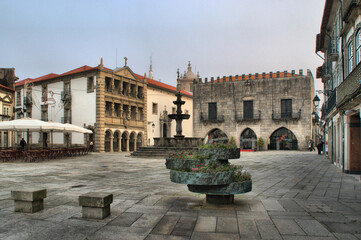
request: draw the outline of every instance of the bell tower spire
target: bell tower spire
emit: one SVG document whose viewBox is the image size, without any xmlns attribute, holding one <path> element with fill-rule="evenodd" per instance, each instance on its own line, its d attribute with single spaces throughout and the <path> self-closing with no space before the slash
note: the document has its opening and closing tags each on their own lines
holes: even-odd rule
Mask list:
<svg viewBox="0 0 361 240">
<path fill-rule="evenodd" d="M 150 65 L 148 78 L 155 80 L 154 79 L 152 68 L 152 56 L 150 56 Z"/>
</svg>

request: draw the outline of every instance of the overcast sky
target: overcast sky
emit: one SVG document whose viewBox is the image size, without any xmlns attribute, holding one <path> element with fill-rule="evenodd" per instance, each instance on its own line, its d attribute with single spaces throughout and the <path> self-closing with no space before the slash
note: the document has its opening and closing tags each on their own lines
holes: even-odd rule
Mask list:
<svg viewBox="0 0 361 240">
<path fill-rule="evenodd" d="M 310 69 L 315 77 L 316 67 L 322 65 L 322 59 L 315 54 L 315 38 L 320 29 L 325 0 L 168 0 L 51 0 L 0 0 L 0 67 L 16 67 L 16 74 L 21 80 L 29 77 L 34 78 L 51 73 L 60 74 L 84 65 L 97 66 L 103 56 L 105 66 L 111 68 L 124 65 L 123 57 L 128 57 L 128 66 L 135 72 L 142 75 L 149 71 L 150 55 L 153 60 L 153 70 L 155 79 L 176 86 L 177 67 L 183 73 L 187 68 L 187 62 L 191 61 L 194 73 L 198 72 L 202 78 L 229 75 L 282 71 L 287 70 Z M 321 80 L 317 80 L 316 89 L 322 88 Z"/>
</svg>

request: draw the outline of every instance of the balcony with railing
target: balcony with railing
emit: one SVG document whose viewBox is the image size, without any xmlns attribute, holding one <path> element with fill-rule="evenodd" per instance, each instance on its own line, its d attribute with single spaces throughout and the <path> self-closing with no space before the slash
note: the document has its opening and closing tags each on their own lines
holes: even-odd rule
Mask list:
<svg viewBox="0 0 361 240">
<path fill-rule="evenodd" d="M 238 115 L 236 116 L 236 120 L 238 123 L 243 122 L 250 122 L 257 121 L 261 120 L 261 112 L 260 110 L 255 112 L 254 112 L 250 114 L 246 114 L 242 113 L 244 114 Z"/>
<path fill-rule="evenodd" d="M 345 101 L 349 99 L 355 94 L 359 93 L 360 92 L 361 80 L 360 78 L 361 74 L 361 63 L 359 63 L 356 67 L 337 88 L 337 104 L 343 103 Z"/>
<path fill-rule="evenodd" d="M 301 117 L 301 108 L 299 111 L 295 112 L 272 112 L 272 119 L 278 121 L 296 120 L 299 120 Z"/>
<path fill-rule="evenodd" d="M 0 122 L 3 121 L 8 121 L 12 120 L 12 117 L 8 115 L 0 114 Z"/>
<path fill-rule="evenodd" d="M 61 100 L 64 102 L 70 102 L 71 100 L 71 94 L 69 89 L 68 89 L 64 91 L 61 91 Z"/>
<path fill-rule="evenodd" d="M 28 108 L 32 106 L 32 100 L 31 96 L 25 96 L 23 99 L 23 101 L 24 105 Z"/>
<path fill-rule="evenodd" d="M 217 115 L 216 117 L 212 117 L 210 118 L 208 114 L 202 113 L 201 112 L 200 120 L 201 122 L 206 123 L 221 123 L 225 121 L 223 115 Z"/>
<path fill-rule="evenodd" d="M 71 123 L 71 117 L 61 117 L 61 122 L 64 123 Z"/>
</svg>

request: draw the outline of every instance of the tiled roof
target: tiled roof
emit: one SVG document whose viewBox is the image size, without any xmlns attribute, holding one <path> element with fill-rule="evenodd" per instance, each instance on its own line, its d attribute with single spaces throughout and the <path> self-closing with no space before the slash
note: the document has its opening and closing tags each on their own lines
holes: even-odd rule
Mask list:
<svg viewBox="0 0 361 240">
<path fill-rule="evenodd" d="M 75 69 L 64 73 L 60 75 L 52 73 L 38 78 L 33 79 L 29 78 L 19 81 L 15 83 L 15 86 L 21 86 L 25 84 L 26 83 L 38 82 L 47 80 L 58 77 L 65 76 L 69 75 L 83 72 L 95 69 L 99 69 L 99 66 L 95 67 L 91 67 L 86 65 L 83 66 Z M 152 79 L 146 78 L 147 82 L 152 85 L 157 86 L 175 93 L 177 91 L 176 87 L 157 81 Z M 192 97 L 193 95 L 190 93 L 183 90 L 182 89 L 181 93 L 188 96 Z M 145 77 L 138 74 L 135 74 L 141 81 Z M 114 70 L 104 67 L 102 68 L 109 71 L 113 71 Z"/>
<path fill-rule="evenodd" d="M 16 91 L 13 89 L 0 84 L 0 88 L 1 87 L 8 90 L 12 91 Z"/>
<path fill-rule="evenodd" d="M 75 69 L 62 74 L 59 76 L 64 76 L 73 74 L 82 72 L 87 71 L 94 69 L 95 69 L 94 67 L 90 67 L 90 66 L 85 65 L 81 67 Z"/>
<path fill-rule="evenodd" d="M 24 83 L 29 83 L 38 82 L 51 79 L 60 76 L 57 74 L 51 73 L 34 79 L 29 78 L 19 81 L 15 83 L 15 86 L 20 86 L 26 84 Z"/>
<path fill-rule="evenodd" d="M 166 90 L 168 90 L 175 93 L 176 91 L 177 93 L 177 88 L 173 86 L 157 81 L 149 78 L 146 78 L 148 84 L 155 86 L 160 87 Z M 181 93 L 188 96 L 193 97 L 193 95 L 187 91 L 181 90 Z M 137 74 L 135 75 L 141 80 L 145 79 L 143 78 L 145 77 Z"/>
</svg>

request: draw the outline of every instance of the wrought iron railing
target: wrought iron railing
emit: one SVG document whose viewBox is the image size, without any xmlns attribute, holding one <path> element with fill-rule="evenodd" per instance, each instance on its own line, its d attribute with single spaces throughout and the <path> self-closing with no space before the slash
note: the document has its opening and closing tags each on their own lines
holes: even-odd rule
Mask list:
<svg viewBox="0 0 361 240">
<path fill-rule="evenodd" d="M 71 123 L 71 117 L 62 117 L 61 120 L 62 123 Z"/>
<path fill-rule="evenodd" d="M 301 110 L 297 111 L 299 112 L 273 112 L 272 115 L 272 119 L 275 120 L 299 120 L 301 117 Z"/>
<path fill-rule="evenodd" d="M 246 114 L 238 115 L 236 116 L 236 120 L 237 122 L 250 121 L 256 121 L 261 120 L 261 112 L 260 110 L 258 111 L 252 113 L 254 114 L 246 115 L 248 114 L 244 115 Z"/>
<path fill-rule="evenodd" d="M 341 103 L 349 97 L 350 97 L 355 93 L 360 90 L 361 82 L 360 78 L 361 74 L 361 63 L 359 63 L 356 67 L 346 78 L 339 86 L 337 89 L 337 104 Z"/>
<path fill-rule="evenodd" d="M 217 115 L 216 118 L 209 118 L 208 114 L 202 113 L 201 114 L 200 118 L 201 122 L 205 122 L 218 123 L 226 121 L 224 120 L 224 116 L 222 115 Z"/>
</svg>

